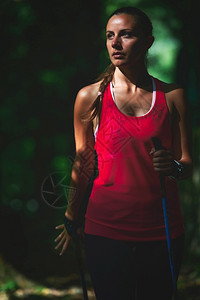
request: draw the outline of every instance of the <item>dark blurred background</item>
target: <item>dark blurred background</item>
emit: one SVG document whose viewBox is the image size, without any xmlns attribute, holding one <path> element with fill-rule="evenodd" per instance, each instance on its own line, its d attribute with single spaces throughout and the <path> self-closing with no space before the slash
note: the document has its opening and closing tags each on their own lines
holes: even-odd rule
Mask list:
<svg viewBox="0 0 200 300">
<path fill-rule="evenodd" d="M 154 28 L 155 42 L 148 54 L 149 73 L 167 82 L 177 82 L 185 89 L 190 107 L 193 133 L 194 173 L 192 178 L 180 183 L 181 204 L 185 220 L 186 234 L 186 243 L 184 261 L 179 285 L 185 300 L 198 299 L 200 282 L 200 211 L 199 207 L 200 191 L 200 63 L 200 46 L 198 2 L 193 0 L 135 0 L 129 1 L 115 0 L 75 0 L 71 1 L 59 0 L 0 0 L 1 41 L 0 118 L 1 137 L 0 210 L 0 296 L 6 299 L 18 299 L 15 293 L 17 289 L 22 288 L 26 279 L 37 283 L 42 288 L 47 287 L 62 288 L 78 281 L 77 268 L 72 246 L 67 255 L 60 258 L 54 249 L 54 240 L 57 234 L 54 228 L 63 221 L 72 162 L 74 154 L 73 119 L 73 107 L 76 95 L 80 88 L 93 82 L 109 63 L 108 56 L 105 49 L 105 37 L 104 30 L 107 18 L 112 11 L 121 6 L 133 5 L 143 9 L 151 18 Z M 23 280 L 18 280 L 21 275 Z"/>
</svg>

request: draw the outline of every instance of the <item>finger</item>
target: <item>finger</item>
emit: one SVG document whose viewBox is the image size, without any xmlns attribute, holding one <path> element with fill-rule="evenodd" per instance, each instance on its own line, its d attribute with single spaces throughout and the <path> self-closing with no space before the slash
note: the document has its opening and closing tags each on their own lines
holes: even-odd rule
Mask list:
<svg viewBox="0 0 200 300">
<path fill-rule="evenodd" d="M 153 162 L 154 168 L 172 168 L 173 164 L 174 163 L 170 160 L 166 160 L 162 161 L 155 161 Z"/>
<path fill-rule="evenodd" d="M 55 239 L 55 242 L 58 242 L 63 236 L 65 234 L 64 231 Z"/>
<path fill-rule="evenodd" d="M 172 157 L 172 153 L 168 151 L 164 150 L 157 150 L 159 151 L 155 151 L 153 154 L 154 159 L 155 158 L 160 157 Z"/>
<path fill-rule="evenodd" d="M 168 155 L 170 156 L 164 156 L 154 157 L 153 159 L 153 163 L 172 163 L 173 161 L 172 156 Z"/>
<path fill-rule="evenodd" d="M 165 167 L 160 168 L 162 167 L 156 167 L 153 169 L 157 172 L 167 173 L 171 173 L 171 168 L 169 167 L 163 168 Z"/>
<path fill-rule="evenodd" d="M 155 148 L 152 148 L 149 154 L 149 155 L 153 155 L 155 151 Z"/>
<path fill-rule="evenodd" d="M 172 161 L 157 161 L 153 163 L 154 167 L 158 167 L 162 168 L 163 166 L 163 168 L 168 167 L 172 167 L 173 163 Z"/>
<path fill-rule="evenodd" d="M 56 231 L 58 229 L 63 229 L 64 228 L 64 224 L 62 224 L 55 227 Z"/>
<path fill-rule="evenodd" d="M 64 243 L 66 239 L 66 236 L 63 236 L 63 237 L 56 247 L 55 246 L 55 250 L 59 249 Z"/>
<path fill-rule="evenodd" d="M 167 176 L 172 173 L 173 169 L 173 166 L 172 165 L 164 166 L 159 165 L 155 166 L 154 164 L 154 169 L 155 171 L 163 174 Z"/>
<path fill-rule="evenodd" d="M 63 246 L 61 253 L 60 251 L 60 256 L 63 255 L 63 254 L 67 249 L 71 241 L 71 237 L 69 237 L 65 242 Z"/>
</svg>

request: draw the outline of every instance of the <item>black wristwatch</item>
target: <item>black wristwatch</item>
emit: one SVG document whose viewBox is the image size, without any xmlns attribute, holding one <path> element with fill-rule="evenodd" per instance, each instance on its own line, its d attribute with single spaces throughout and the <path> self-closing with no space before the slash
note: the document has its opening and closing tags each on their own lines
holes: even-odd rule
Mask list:
<svg viewBox="0 0 200 300">
<path fill-rule="evenodd" d="M 77 229 L 79 226 L 78 222 L 77 221 L 73 221 L 69 219 L 65 216 L 64 217 L 64 225 L 68 234 L 73 238 L 78 238 Z"/>
<path fill-rule="evenodd" d="M 173 163 L 173 171 L 171 175 L 169 177 L 173 179 L 180 179 L 182 172 L 183 168 L 182 163 L 181 165 L 178 161 L 174 160 Z"/>
</svg>

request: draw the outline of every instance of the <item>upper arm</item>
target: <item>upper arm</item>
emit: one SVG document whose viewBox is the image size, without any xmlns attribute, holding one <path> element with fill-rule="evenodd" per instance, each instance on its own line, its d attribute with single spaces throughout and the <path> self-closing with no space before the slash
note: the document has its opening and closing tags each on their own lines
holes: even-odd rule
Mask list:
<svg viewBox="0 0 200 300">
<path fill-rule="evenodd" d="M 74 106 L 74 132 L 75 138 L 76 152 L 77 154 L 81 152 L 87 151 L 90 149 L 92 152 L 94 149 L 94 142 L 93 125 L 92 121 L 87 121 L 83 120 L 83 115 L 88 112 L 90 106 L 92 102 L 91 96 L 92 98 L 92 96 L 88 87 L 84 87 L 86 88 L 81 89 L 77 95 Z"/>
<path fill-rule="evenodd" d="M 192 135 L 191 124 L 190 120 L 189 109 L 186 97 L 183 89 L 179 88 L 177 88 L 172 91 L 171 91 L 169 96 L 169 100 L 173 105 L 174 109 L 173 116 L 173 126 L 172 130 L 173 138 L 173 151 L 174 157 L 176 160 L 191 164 L 192 162 Z"/>
</svg>

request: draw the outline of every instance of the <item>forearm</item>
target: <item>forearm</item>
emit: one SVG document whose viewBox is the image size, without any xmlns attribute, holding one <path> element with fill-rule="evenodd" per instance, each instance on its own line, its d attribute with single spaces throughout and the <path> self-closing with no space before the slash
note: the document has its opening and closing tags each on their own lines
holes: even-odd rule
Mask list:
<svg viewBox="0 0 200 300">
<path fill-rule="evenodd" d="M 80 154 L 76 155 L 74 163 L 72 169 L 71 178 L 71 182 L 68 196 L 68 200 L 67 209 L 65 213 L 65 215 L 68 219 L 72 220 L 76 220 L 78 217 L 79 210 L 80 204 L 83 198 L 87 188 L 90 179 L 94 169 L 95 162 L 94 153 L 90 153 L 89 159 L 85 159 L 85 153 L 78 153 Z"/>
</svg>

